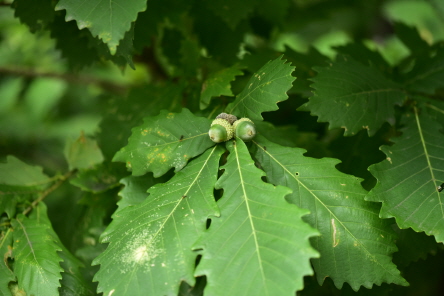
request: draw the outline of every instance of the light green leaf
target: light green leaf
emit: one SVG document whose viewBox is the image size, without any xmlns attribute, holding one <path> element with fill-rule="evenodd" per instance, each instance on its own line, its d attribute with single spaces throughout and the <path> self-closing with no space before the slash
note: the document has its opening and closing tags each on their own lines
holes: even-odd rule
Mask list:
<svg viewBox="0 0 444 296">
<path fill-rule="evenodd" d="M 210 120 L 202 117 L 197 117 L 188 110 L 184 108 L 181 113 L 170 113 L 166 110 L 162 110 L 158 116 L 152 117 L 146 117 L 143 124 L 137 127 L 133 128 L 131 136 L 128 141 L 128 145 L 122 148 L 114 157 L 113 161 L 121 161 L 126 163 L 128 169 L 132 169 L 132 174 L 135 176 L 143 175 L 147 172 L 153 172 L 154 177 L 158 177 L 166 173 L 171 167 L 175 167 L 175 171 L 182 169 L 190 159 L 202 153 L 208 148 L 214 145 L 208 136 L 208 132 L 211 122 Z"/>
<path fill-rule="evenodd" d="M 46 184 L 51 181 L 48 176 L 44 175 L 42 168 L 37 166 L 30 166 L 13 156 L 8 156 L 6 164 L 0 164 L 0 185 L 7 185 L 24 187 L 28 187 L 39 186 L 43 184 Z"/>
<path fill-rule="evenodd" d="M 296 79 L 290 75 L 296 69 L 288 63 L 285 64 L 286 60 L 281 60 L 282 56 L 269 62 L 253 75 L 242 92 L 237 96 L 235 100 L 226 107 L 226 112 L 241 117 L 247 117 L 253 120 L 263 120 L 261 113 L 268 111 L 273 111 L 278 109 L 277 103 L 289 99 L 286 93 L 292 86 L 292 82 Z"/>
<path fill-rule="evenodd" d="M 334 167 L 340 161 L 333 159 L 316 159 L 303 156 L 306 151 L 302 149 L 284 147 L 273 143 L 258 135 L 253 142 L 252 150 L 254 156 L 259 162 L 267 174 L 268 182 L 289 187 L 294 191 L 287 199 L 302 208 L 310 210 L 310 214 L 304 217 L 305 221 L 320 231 L 322 236 L 311 238 L 312 245 L 321 253 L 321 258 L 312 260 L 318 281 L 321 285 L 326 277 L 330 277 L 339 290 L 345 281 L 356 291 L 362 286 L 370 289 L 374 284 L 379 285 L 384 282 L 402 285 L 407 285 L 396 266 L 391 262 L 391 254 L 397 250 L 394 240 L 395 236 L 389 222 L 378 217 L 379 208 L 376 204 L 364 201 L 366 192 L 361 186 L 358 178 L 340 172 Z"/>
<path fill-rule="evenodd" d="M 302 108 L 310 110 L 311 114 L 319 117 L 319 121 L 330 123 L 330 129 L 339 127 L 345 129 L 344 135 L 347 136 L 353 135 L 362 129 L 367 129 L 369 136 L 373 136 L 385 121 L 393 125 L 395 121 L 394 112 L 394 106 L 402 104 L 406 96 L 398 85 L 386 78 L 374 68 L 369 66 L 365 66 L 347 57 L 341 56 L 328 67 L 314 69 L 319 73 L 313 80 L 314 95 Z"/>
<path fill-rule="evenodd" d="M 75 140 L 69 138 L 66 144 L 64 152 L 66 158 L 69 165 L 70 170 L 77 169 L 86 169 L 90 168 L 99 163 L 103 162 L 104 158 L 100 149 L 98 146 L 96 141 L 87 137 L 82 133 L 79 138 Z"/>
<path fill-rule="evenodd" d="M 110 0 L 106 1 L 100 0 L 78 1 L 74 0 L 60 0 L 56 6 L 56 10 L 66 10 L 66 21 L 76 20 L 79 29 L 88 28 L 91 32 L 93 36 L 97 36 L 107 44 L 112 55 L 114 55 L 121 39 L 123 39 L 125 32 L 129 30 L 132 22 L 136 20 L 138 13 L 146 9 L 146 0 Z"/>
<path fill-rule="evenodd" d="M 0 233 L 0 260 L 1 258 L 0 265 L 0 295 L 11 295 L 10 291 L 8 287 L 9 282 L 15 280 L 15 274 L 11 271 L 11 267 L 7 265 L 7 258 L 10 257 L 10 252 L 9 247 L 12 246 L 12 233 L 10 228 L 7 231 Z"/>
<path fill-rule="evenodd" d="M 368 200 L 382 202 L 381 216 L 385 218 L 394 216 L 400 228 L 412 228 L 418 232 L 424 231 L 427 235 L 434 235 L 438 242 L 444 242 L 444 218 L 443 193 L 438 192 L 437 187 L 444 182 L 444 159 L 442 155 L 444 147 L 444 137 L 439 130 L 443 127 L 433 120 L 425 113 L 418 114 L 416 107 L 414 113 L 404 117 L 405 128 L 402 130 L 403 134 L 397 138 L 391 139 L 395 144 L 391 146 L 382 146 L 381 150 L 387 155 L 387 159 L 370 167 L 369 170 L 378 181 L 377 185 L 372 189 L 366 198 Z"/>
<path fill-rule="evenodd" d="M 167 183 L 155 185 L 148 190 L 149 196 L 145 201 L 134 206 L 128 206 L 113 216 L 113 221 L 102 235 L 103 242 L 109 242 L 107 250 L 94 260 L 93 265 L 101 264 L 100 269 L 93 280 L 99 281 L 98 291 L 108 295 L 118 296 L 123 295 L 177 295 L 182 279 L 194 286 L 195 280 L 193 273 L 197 253 L 191 250 L 191 246 L 205 229 L 207 218 L 211 215 L 218 215 L 219 211 L 213 196 L 214 184 L 217 178 L 219 159 L 224 150 L 219 146 L 214 146 L 188 164 L 183 170 L 179 172 Z"/>
<path fill-rule="evenodd" d="M 221 211 L 221 217 L 212 219 L 210 227 L 203 235 L 195 245 L 195 249 L 202 249 L 202 258 L 196 270 L 195 275 L 207 275 L 207 285 L 205 289 L 205 295 L 253 295 L 257 296 L 266 295 L 294 295 L 296 291 L 303 288 L 303 277 L 313 273 L 308 259 L 319 256 L 309 243 L 309 238 L 318 233 L 301 220 L 301 216 L 305 215 L 309 212 L 285 201 L 285 196 L 292 192 L 289 188 L 280 186 L 276 187 L 261 180 L 264 173 L 255 166 L 243 141 L 237 140 L 226 143 L 230 152 L 226 164 L 222 167 L 225 171 L 216 184 L 216 189 L 223 189 L 224 193 L 218 204 Z"/>
<path fill-rule="evenodd" d="M 63 269 L 61 282 L 61 286 L 59 289 L 60 295 L 65 296 L 80 296 L 95 295 L 90 284 L 86 282 L 80 270 L 83 265 L 80 260 L 75 257 L 62 243 L 53 228 L 47 214 L 47 206 L 42 202 L 35 208 L 34 208 L 30 218 L 36 220 L 38 224 L 48 226 L 47 233 L 51 236 L 53 241 L 60 249 L 57 253 L 61 259 L 60 265 Z"/>
<path fill-rule="evenodd" d="M 232 66 L 234 67 L 225 68 L 217 72 L 213 73 L 206 79 L 202 85 L 202 89 L 200 99 L 200 109 L 202 110 L 208 107 L 210 103 L 211 98 L 224 95 L 225 96 L 232 96 L 234 95 L 231 90 L 231 81 L 235 81 L 235 76 L 243 75 L 243 72 L 236 66 Z"/>
<path fill-rule="evenodd" d="M 17 202 L 27 199 L 44 190 L 52 180 L 44 174 L 41 167 L 29 165 L 12 156 L 7 156 L 7 163 L 0 163 L 0 216 L 4 211 L 11 219 L 15 214 Z"/>
<path fill-rule="evenodd" d="M 63 250 L 57 244 L 49 231 L 52 227 L 47 218 L 40 219 L 40 215 L 46 215 L 46 209 L 42 210 L 34 210 L 33 214 L 29 218 L 21 214 L 11 221 L 11 223 L 14 229 L 13 236 L 14 241 L 13 246 L 13 255 L 15 260 L 14 267 L 14 272 L 17 277 L 19 288 L 24 290 L 29 295 L 59 296 L 58 289 L 60 286 L 61 273 L 63 270 L 60 266 L 61 259 L 57 252 Z"/>
</svg>

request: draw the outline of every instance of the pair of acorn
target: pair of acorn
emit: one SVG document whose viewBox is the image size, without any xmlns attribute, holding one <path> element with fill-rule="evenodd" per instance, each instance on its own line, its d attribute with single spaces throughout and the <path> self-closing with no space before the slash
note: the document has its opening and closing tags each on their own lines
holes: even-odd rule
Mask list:
<svg viewBox="0 0 444 296">
<path fill-rule="evenodd" d="M 212 141 L 216 143 L 220 143 L 229 140 L 234 137 L 238 137 L 246 142 L 251 140 L 255 137 L 256 133 L 256 129 L 254 124 L 251 120 L 247 118 L 243 118 L 239 119 L 234 115 L 225 113 L 220 113 L 212 123 L 209 132 L 209 136 Z"/>
</svg>

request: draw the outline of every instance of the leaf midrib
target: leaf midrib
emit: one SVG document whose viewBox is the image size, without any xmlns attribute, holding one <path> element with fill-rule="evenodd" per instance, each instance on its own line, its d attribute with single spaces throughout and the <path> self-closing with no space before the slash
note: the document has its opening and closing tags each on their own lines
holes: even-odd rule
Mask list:
<svg viewBox="0 0 444 296">
<path fill-rule="evenodd" d="M 419 134 L 422 146 L 423 146 L 424 154 L 426 158 L 428 167 L 432 178 L 435 182 L 436 179 L 434 175 L 434 174 L 430 160 L 430 158 L 422 130 L 421 125 L 418 114 L 418 111 L 416 107 L 414 107 L 415 118 L 418 129 Z M 441 216 L 444 217 L 444 213 L 443 204 L 441 200 L 441 197 L 438 193 L 438 198 L 441 209 Z"/>
<path fill-rule="evenodd" d="M 294 179 L 298 182 L 298 184 L 307 190 L 329 213 L 330 215 L 336 219 L 352 238 L 356 241 L 360 241 L 360 240 L 356 238 L 337 216 L 314 194 L 299 180 L 283 165 L 266 150 L 255 141 L 253 139 L 253 143 L 257 146 L 272 159 L 280 166 Z M 368 256 L 374 259 L 373 262 L 375 262 L 383 269 L 390 274 L 394 276 L 390 270 L 387 270 L 377 259 L 370 251 L 368 251 L 364 244 L 361 243 L 359 244 Z"/>
</svg>

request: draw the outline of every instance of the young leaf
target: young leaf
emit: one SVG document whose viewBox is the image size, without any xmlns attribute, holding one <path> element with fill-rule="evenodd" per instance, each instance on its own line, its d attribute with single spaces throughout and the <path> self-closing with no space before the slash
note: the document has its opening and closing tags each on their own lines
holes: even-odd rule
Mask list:
<svg viewBox="0 0 444 296">
<path fill-rule="evenodd" d="M 154 177 L 158 177 L 166 173 L 171 167 L 175 167 L 175 171 L 182 169 L 191 158 L 200 154 L 210 147 L 214 145 L 208 136 L 208 132 L 211 122 L 210 120 L 202 117 L 197 117 L 188 110 L 184 108 L 181 113 L 170 113 L 163 109 L 158 116 L 145 118 L 144 123 L 140 126 L 133 128 L 131 136 L 128 141 L 128 145 L 122 148 L 114 157 L 113 161 L 120 161 L 125 162 L 128 168 L 132 169 L 132 174 L 135 176 L 143 175 L 147 172 L 153 172 Z"/>
<path fill-rule="evenodd" d="M 429 94 L 434 94 L 437 89 L 444 88 L 444 45 L 440 45 L 436 50 L 432 57 L 426 56 L 422 56 L 418 58 L 413 69 L 407 74 L 404 84 L 409 90 L 423 92 Z"/>
<path fill-rule="evenodd" d="M 379 285 L 384 282 L 404 285 L 408 284 L 401 276 L 395 265 L 391 261 L 391 254 L 397 250 L 393 241 L 395 236 L 389 222 L 378 217 L 378 205 L 364 201 L 365 192 L 359 183 L 359 179 L 342 173 L 334 168 L 338 161 L 334 159 L 315 159 L 303 156 L 305 150 L 297 148 L 288 148 L 273 143 L 258 135 L 253 142 L 253 153 L 267 174 L 267 178 L 271 183 L 290 187 L 294 192 L 287 198 L 293 203 L 312 212 L 303 219 L 319 230 L 322 236 L 311 238 L 312 244 L 321 254 L 321 258 L 312 260 L 319 284 L 323 283 L 326 277 L 331 277 L 337 288 L 342 288 L 344 282 L 349 283 L 353 290 L 357 291 L 361 285 L 370 288 L 375 284 Z"/>
<path fill-rule="evenodd" d="M 214 73 L 207 78 L 202 85 L 202 89 L 200 99 L 200 109 L 202 110 L 208 107 L 210 103 L 211 98 L 223 95 L 226 96 L 233 96 L 231 88 L 230 82 L 235 80 L 235 76 L 243 75 L 243 73 L 238 67 L 234 66 L 232 67 L 226 68 Z"/>
<path fill-rule="evenodd" d="M 10 267 L 7 263 L 8 259 L 10 256 L 10 252 L 9 247 L 12 246 L 12 232 L 10 228 L 5 232 L 0 234 L 0 291 L 0 295 L 10 295 L 10 291 L 8 287 L 9 282 L 15 280 L 15 274 L 11 271 Z"/>
<path fill-rule="evenodd" d="M 309 243 L 309 238 L 318 233 L 302 221 L 301 217 L 309 212 L 285 201 L 285 196 L 291 192 L 288 188 L 280 186 L 276 187 L 261 180 L 264 173 L 255 166 L 243 141 L 238 139 L 227 144 L 230 153 L 227 160 L 227 164 L 222 167 L 225 171 L 216 184 L 216 188 L 224 190 L 224 194 L 218 202 L 222 217 L 213 219 L 210 227 L 194 246 L 203 249 L 201 261 L 197 267 L 195 275 L 207 275 L 207 284 L 204 295 L 294 295 L 295 291 L 303 288 L 303 277 L 313 273 L 308 259 L 319 256 Z"/>
<path fill-rule="evenodd" d="M 261 112 L 272 111 L 279 109 L 276 103 L 286 100 L 288 97 L 286 93 L 292 86 L 292 82 L 296 79 L 290 75 L 296 69 L 288 63 L 285 64 L 286 60 L 281 60 L 282 56 L 272 61 L 270 61 L 252 76 L 244 90 L 238 95 L 234 101 L 227 106 L 226 112 L 241 117 L 247 117 L 253 120 L 263 120 Z"/>
<path fill-rule="evenodd" d="M 142 0 L 132 0 L 128 1 L 124 0 L 105 1 L 97 0 L 92 0 L 84 2 L 80 2 L 73 0 L 60 0 L 56 6 L 56 10 L 66 10 L 66 21 L 76 20 L 79 29 L 88 28 L 91 32 L 93 36 L 97 36 L 107 44 L 112 55 L 115 55 L 120 40 L 123 39 L 125 32 L 129 30 L 132 22 L 136 20 L 138 13 L 146 9 L 146 1 Z"/>
<path fill-rule="evenodd" d="M 182 279 L 194 286 L 195 280 L 193 273 L 197 253 L 191 250 L 192 245 L 204 230 L 208 216 L 220 214 L 213 196 L 214 183 L 217 177 L 218 166 L 220 157 L 224 150 L 219 146 L 215 146 L 190 162 L 183 170 L 179 172 L 167 183 L 155 185 L 148 190 L 149 196 L 145 201 L 134 206 L 126 207 L 113 216 L 114 220 L 102 235 L 103 242 L 110 242 L 105 252 L 94 260 L 93 265 L 101 264 L 101 268 L 93 280 L 99 281 L 98 291 L 108 295 L 177 295 Z"/>
<path fill-rule="evenodd" d="M 58 289 L 60 286 L 61 273 L 63 270 L 60 266 L 61 259 L 56 251 L 62 251 L 61 247 L 57 245 L 49 231 L 52 227 L 47 217 L 41 220 L 40 215 L 46 215 L 46 211 L 43 207 L 42 210 L 35 210 L 29 218 L 21 214 L 11 221 L 14 230 L 13 235 L 14 242 L 13 245 L 13 255 L 15 260 L 14 267 L 14 272 L 17 277 L 19 288 L 24 290 L 29 295 L 36 295 L 59 296 Z M 42 207 L 40 204 L 38 209 Z M 34 213 L 38 212 L 38 215 Z"/>
<path fill-rule="evenodd" d="M 87 137 L 82 133 L 79 138 L 75 140 L 69 138 L 66 144 L 64 152 L 66 159 L 69 165 L 69 170 L 78 169 L 86 169 L 90 168 L 99 163 L 103 162 L 104 158 L 98 146 L 96 141 Z"/>
<path fill-rule="evenodd" d="M 429 235 L 434 235 L 438 242 L 444 242 L 444 208 L 442 204 L 442 194 L 436 188 L 444 182 L 444 161 L 442 154 L 444 147 L 443 135 L 439 132 L 441 125 L 430 119 L 428 115 L 424 113 L 419 114 L 415 107 L 413 116 L 407 116 L 403 119 L 406 125 L 401 136 L 392 140 L 395 144 L 391 146 L 382 146 L 381 150 L 387 155 L 387 159 L 370 167 L 369 170 L 378 181 L 377 185 L 371 190 L 366 199 L 372 201 L 382 202 L 381 216 L 385 218 L 394 217 L 400 228 L 412 228 L 418 232 L 424 231 Z"/>
<path fill-rule="evenodd" d="M 318 75 L 312 79 L 315 83 L 311 86 L 315 89 L 315 93 L 303 107 L 308 109 L 314 115 L 319 117 L 319 121 L 326 121 L 330 123 L 330 128 L 340 127 L 345 129 L 344 135 L 348 136 L 356 134 L 360 129 L 367 129 L 369 136 L 373 136 L 385 121 L 393 125 L 395 121 L 394 112 L 394 106 L 402 104 L 405 98 L 405 95 L 398 85 L 384 77 L 377 70 L 372 67 L 363 65 L 350 58 L 340 56 L 337 61 L 332 63 L 329 67 L 319 68 L 314 68 L 318 71 Z"/>
</svg>

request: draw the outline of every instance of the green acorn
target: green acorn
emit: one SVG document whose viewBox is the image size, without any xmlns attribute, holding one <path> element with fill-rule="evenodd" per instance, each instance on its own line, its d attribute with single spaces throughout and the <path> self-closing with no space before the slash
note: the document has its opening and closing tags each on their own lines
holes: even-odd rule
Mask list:
<svg viewBox="0 0 444 296">
<path fill-rule="evenodd" d="M 219 143 L 230 140 L 232 137 L 233 139 L 234 131 L 232 126 L 227 119 L 217 118 L 212 122 L 209 132 L 209 136 L 212 141 L 216 143 Z"/>
<path fill-rule="evenodd" d="M 234 122 L 233 126 L 235 133 L 236 136 L 240 138 L 245 142 L 251 141 L 256 135 L 256 129 L 254 124 L 250 119 L 246 118 L 242 118 Z"/>
<path fill-rule="evenodd" d="M 224 113 L 219 114 L 216 118 L 216 119 L 220 118 L 225 119 L 231 124 L 232 124 L 238 119 L 235 115 Z"/>
</svg>

